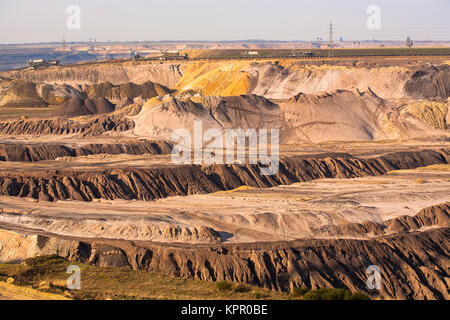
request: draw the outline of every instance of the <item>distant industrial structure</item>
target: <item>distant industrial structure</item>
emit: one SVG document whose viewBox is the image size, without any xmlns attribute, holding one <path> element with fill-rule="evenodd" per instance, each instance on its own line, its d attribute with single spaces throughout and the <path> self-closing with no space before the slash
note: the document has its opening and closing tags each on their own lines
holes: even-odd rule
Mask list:
<svg viewBox="0 0 450 320">
<path fill-rule="evenodd" d="M 54 59 L 48 61 L 43 59 L 33 59 L 35 60 L 30 59 L 27 63 L 29 69 L 35 70 L 38 69 L 47 68 L 53 66 L 57 66 L 61 63 L 59 62 L 61 61 Z"/>
<path fill-rule="evenodd" d="M 413 43 L 412 39 L 408 36 L 405 43 L 407 47 L 411 48 L 412 46 L 413 48 Z"/>
<path fill-rule="evenodd" d="M 315 42 L 314 40 L 312 43 L 312 45 L 315 49 L 316 48 L 320 49 L 321 47 L 321 43 L 322 39 L 321 37 L 317 37 Z"/>
<path fill-rule="evenodd" d="M 257 51 L 247 51 L 243 53 L 244 55 L 249 56 L 258 56 L 259 54 L 259 52 Z"/>
<path fill-rule="evenodd" d="M 88 40 L 88 44 L 89 50 L 94 51 L 94 44 L 96 43 L 96 39 L 89 38 Z"/>
<path fill-rule="evenodd" d="M 334 46 L 333 39 L 333 28 L 332 21 L 330 18 L 329 31 L 329 41 L 328 45 L 330 49 L 332 47 Z"/>
<path fill-rule="evenodd" d="M 329 55 L 332 56 L 334 55 L 334 48 L 338 45 L 334 43 L 333 28 L 332 20 L 330 19 L 328 35 L 328 43 L 327 45 L 328 49 L 332 49 L 329 51 Z M 321 37 L 317 37 L 316 40 L 311 43 L 313 48 L 321 49 L 322 48 L 322 44 L 326 45 L 326 43 Z M 342 36 L 341 39 L 340 41 L 342 41 Z"/>
<path fill-rule="evenodd" d="M 177 50 L 164 50 L 166 51 L 162 51 L 162 56 L 161 54 L 160 60 L 181 59 L 188 59 L 188 55 L 186 54 L 182 54 Z"/>
<path fill-rule="evenodd" d="M 329 52 L 328 56 L 331 57 L 335 56 L 334 55 L 334 48 L 335 46 L 333 38 L 333 28 L 332 21 L 330 18 L 329 31 L 329 37 L 328 48 L 330 49 Z"/>
</svg>

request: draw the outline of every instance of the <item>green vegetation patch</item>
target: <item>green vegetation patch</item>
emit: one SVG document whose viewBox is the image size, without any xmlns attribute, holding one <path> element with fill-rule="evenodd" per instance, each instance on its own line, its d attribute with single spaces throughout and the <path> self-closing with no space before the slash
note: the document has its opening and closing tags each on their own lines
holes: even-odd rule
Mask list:
<svg viewBox="0 0 450 320">
<path fill-rule="evenodd" d="M 225 281 L 211 282 L 173 277 L 149 272 L 132 270 L 128 268 L 103 268 L 82 263 L 71 262 L 55 255 L 51 255 L 28 259 L 19 264 L 9 263 L 0 264 L 0 281 L 9 281 L 13 278 L 14 285 L 31 287 L 40 291 L 58 294 L 75 299 L 167 299 L 206 300 L 210 299 L 223 300 L 251 300 L 256 299 L 279 300 L 301 299 L 306 300 L 369 300 L 368 296 L 360 292 L 352 293 L 346 289 L 321 289 L 313 290 L 306 288 L 295 288 L 291 293 L 277 292 L 246 284 Z M 66 273 L 69 265 L 77 265 L 81 272 L 81 290 L 67 290 L 66 281 L 70 274 Z"/>
<path fill-rule="evenodd" d="M 369 296 L 359 291 L 353 293 L 347 289 L 335 288 L 322 288 L 314 290 L 309 289 L 301 287 L 297 287 L 292 290 L 292 295 L 299 298 L 303 300 L 370 300 Z"/>
<path fill-rule="evenodd" d="M 132 270 L 128 268 L 101 268 L 96 266 L 80 263 L 74 263 L 53 255 L 54 256 L 44 256 L 28 259 L 19 264 L 6 263 L 0 265 L 0 281 L 7 281 L 8 277 L 14 278 L 14 285 L 27 286 L 47 292 L 62 294 L 75 299 L 136 299 L 140 300 L 149 299 L 196 299 L 200 300 L 217 299 L 236 300 L 262 299 L 277 300 L 292 299 L 291 294 L 273 291 L 254 286 L 230 282 L 211 282 L 173 277 L 149 272 Z M 66 273 L 69 265 L 77 265 L 81 271 L 81 290 L 68 290 L 66 286 L 66 279 L 71 275 Z M 48 284 L 44 290 L 42 283 Z"/>
</svg>

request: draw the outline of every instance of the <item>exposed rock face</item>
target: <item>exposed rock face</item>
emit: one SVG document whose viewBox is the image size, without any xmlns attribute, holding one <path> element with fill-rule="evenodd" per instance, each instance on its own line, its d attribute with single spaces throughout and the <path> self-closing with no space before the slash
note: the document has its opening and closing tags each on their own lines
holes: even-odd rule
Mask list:
<svg viewBox="0 0 450 320">
<path fill-rule="evenodd" d="M 34 72 L 20 71 L 14 71 L 6 73 L 9 78 L 16 79 L 20 79 L 30 81 L 35 83 L 62 84 L 66 84 L 74 86 L 81 85 L 88 85 L 105 82 L 109 82 L 115 85 L 131 82 L 139 84 L 149 81 L 161 84 L 170 88 L 174 87 L 181 75 L 178 64 L 153 64 L 131 65 L 116 65 L 104 65 L 88 67 L 81 67 L 71 66 L 52 70 L 48 69 L 38 70 Z"/>
<path fill-rule="evenodd" d="M 137 243 L 122 241 L 84 241 L 32 234 L 14 233 L 0 230 L 0 261 L 19 261 L 29 257 L 46 254 L 55 254 L 71 260 L 91 263 L 104 267 L 125 267 L 176 276 L 212 281 L 226 280 L 253 284 L 277 290 L 289 290 L 297 285 L 314 288 L 333 287 L 346 287 L 353 291 L 360 290 L 367 292 L 366 281 L 369 276 L 365 271 L 369 265 L 378 265 L 381 271 L 381 287 L 378 292 L 368 291 L 385 298 L 408 299 L 449 299 L 449 240 L 450 232 L 447 227 L 418 233 L 406 233 L 381 237 L 371 240 L 350 240 L 346 239 L 328 240 L 299 240 L 287 242 L 229 245 L 165 245 Z"/>
<path fill-rule="evenodd" d="M 345 141 L 378 140 L 406 138 L 416 138 L 438 134 L 419 119 L 408 113 L 400 113 L 386 100 L 379 98 L 370 88 L 365 92 L 353 92 L 345 90 L 340 90 L 318 94 L 305 94 L 301 93 L 293 97 L 288 101 L 280 104 L 285 123 L 281 131 L 281 141 L 288 143 L 296 143 L 300 141 L 316 142 L 325 141 Z"/>
<path fill-rule="evenodd" d="M 15 80 L 10 83 L 6 88 L 0 91 L 0 106 L 7 107 L 20 107 L 24 108 L 33 107 L 44 107 L 47 105 L 39 95 L 35 84 L 28 81 L 20 80 Z"/>
<path fill-rule="evenodd" d="M 278 62 L 253 62 L 247 61 L 203 62 L 186 64 L 182 64 L 183 75 L 177 84 L 179 91 L 192 90 L 208 95 L 228 95 L 255 94 L 274 99 L 287 99 L 300 92 L 311 94 L 319 92 L 338 90 L 365 91 L 369 87 L 381 97 L 385 99 L 414 97 L 419 98 L 448 98 L 450 90 L 450 83 L 449 66 L 445 64 L 438 66 L 423 66 L 412 68 L 408 66 L 403 67 L 379 64 L 370 65 L 370 62 L 354 63 L 354 65 L 335 65 L 328 61 L 322 63 L 315 61 L 316 66 L 311 62 L 306 62 L 287 60 Z"/>
<path fill-rule="evenodd" d="M 191 90 L 208 95 L 220 95 L 225 96 L 247 94 L 255 94 L 274 99 L 287 99 L 300 92 L 311 93 L 341 89 L 365 91 L 368 86 L 383 98 L 403 98 L 408 97 L 431 98 L 435 97 L 445 98 L 449 96 L 450 89 L 448 69 L 447 65 L 433 66 L 422 66 L 414 68 L 393 66 L 387 63 L 356 62 L 338 65 L 331 62 L 316 61 L 311 62 L 287 60 L 280 63 L 241 61 L 222 62 L 205 62 L 177 64 L 113 65 L 93 66 L 88 68 L 74 67 L 66 67 L 55 70 L 17 71 L 6 73 L 9 78 L 25 80 L 36 83 L 59 84 L 67 84 L 73 86 L 99 84 L 103 82 L 109 82 L 114 85 L 124 84 L 129 82 L 140 84 L 149 81 L 182 91 Z"/>
<path fill-rule="evenodd" d="M 71 98 L 77 97 L 81 99 L 85 99 L 85 93 L 69 85 L 65 84 L 61 85 L 47 84 L 37 84 L 36 86 L 39 94 L 45 102 L 46 104 L 51 105 L 57 105 L 61 104 L 65 102 Z"/>
<path fill-rule="evenodd" d="M 59 157 L 69 156 L 72 157 L 96 154 L 129 154 L 133 155 L 148 154 L 167 154 L 171 152 L 172 147 L 169 143 L 160 141 L 140 141 L 123 144 L 89 144 L 79 147 L 73 147 L 57 144 L 36 144 L 32 145 L 14 144 L 0 144 L 0 160 L 5 161 L 30 161 L 53 160 Z"/>
<path fill-rule="evenodd" d="M 170 139 L 174 130 L 183 128 L 193 133 L 194 121 L 201 121 L 203 131 L 210 129 L 215 129 L 219 130 L 239 128 L 244 130 L 251 128 L 256 129 L 261 128 L 268 129 L 280 127 L 280 108 L 275 104 L 263 97 L 254 95 L 243 95 L 241 96 L 223 97 L 217 96 L 197 97 L 193 97 L 186 99 L 182 99 L 171 97 L 149 107 L 144 106 L 142 110 L 134 119 L 136 123 L 134 133 L 140 136 Z"/>
<path fill-rule="evenodd" d="M 358 141 L 377 140 L 410 139 L 444 135 L 444 132 L 436 130 L 423 121 L 424 117 L 414 116 L 407 112 L 399 112 L 394 105 L 379 97 L 370 88 L 365 92 L 342 90 L 312 94 L 299 93 L 288 100 L 276 104 L 261 96 L 255 95 L 246 95 L 227 97 L 212 96 L 200 97 L 196 96 L 184 99 L 179 97 L 172 97 L 156 102 L 149 106 L 144 106 L 142 110 L 134 119 L 136 124 L 134 134 L 153 139 L 158 138 L 171 139 L 172 133 L 179 128 L 186 129 L 193 134 L 195 121 L 201 121 L 203 131 L 210 129 L 216 129 L 223 132 L 227 129 L 268 129 L 280 129 L 280 144 L 297 144 L 302 142 L 341 141 Z M 438 128 L 445 130 L 445 123 Z M 444 113 L 440 118 L 446 117 Z"/>
<path fill-rule="evenodd" d="M 431 127 L 444 130 L 450 128 L 449 115 L 449 102 L 442 102 L 426 100 L 420 100 L 408 104 L 399 108 L 400 113 L 407 112 L 413 115 L 424 122 Z"/>
<path fill-rule="evenodd" d="M 450 95 L 450 65 L 445 65 L 437 66 L 429 65 L 427 66 L 423 66 L 415 70 L 410 79 L 405 84 L 405 90 L 411 97 L 420 98 L 438 98 L 447 99 Z"/>
<path fill-rule="evenodd" d="M 86 115 L 94 115 L 107 113 L 115 111 L 114 105 L 104 98 L 98 98 L 94 100 L 88 99 L 83 100 L 77 97 L 70 99 L 59 106 L 55 113 L 57 116 L 70 117 L 74 117 Z"/>
<path fill-rule="evenodd" d="M 19 107 L 23 108 L 42 107 L 49 105 L 58 105 L 71 98 L 77 97 L 81 99 L 85 99 L 85 93 L 69 85 L 63 84 L 59 85 L 51 84 L 34 83 L 26 80 L 14 80 L 12 81 L 7 81 L 1 84 L 0 85 L 0 106 L 9 107 Z"/>
<path fill-rule="evenodd" d="M 108 82 L 94 84 L 86 88 L 85 92 L 90 99 L 105 98 L 111 101 L 119 101 L 123 99 L 128 98 L 133 99 L 137 97 L 141 97 L 146 100 L 157 96 L 163 96 L 173 91 L 155 82 L 147 81 L 142 84 L 137 84 L 129 82 L 122 84 L 118 85 L 114 85 Z"/>
<path fill-rule="evenodd" d="M 84 171 L 22 172 L 20 177 L 12 172 L 0 172 L 0 194 L 10 196 L 29 197 L 42 200 L 72 200 L 91 201 L 98 198 L 109 199 L 126 199 L 153 200 L 169 196 L 216 192 L 222 190 L 230 190 L 245 185 L 255 187 L 267 187 L 322 178 L 330 178 L 335 177 L 342 178 L 359 177 L 383 174 L 391 170 L 402 169 L 409 169 L 433 164 L 448 163 L 449 157 L 448 151 L 444 150 L 440 152 L 427 150 L 418 152 L 402 152 L 364 159 L 351 156 L 347 154 L 327 154 L 314 157 L 302 156 L 281 159 L 279 170 L 276 175 L 267 176 L 261 175 L 260 165 L 213 165 L 209 166 L 189 165 L 147 169 L 125 169 L 105 170 L 101 172 L 91 171 Z"/>
<path fill-rule="evenodd" d="M 110 114 L 105 116 L 94 117 L 85 121 L 78 121 L 60 118 L 45 119 L 39 120 L 36 119 L 11 121 L 0 122 L 0 134 L 5 135 L 30 135 L 75 134 L 77 133 L 83 136 L 93 136 L 100 135 L 109 131 L 118 131 L 116 132 L 126 131 L 134 128 L 134 121 L 120 115 Z"/>
<path fill-rule="evenodd" d="M 280 62 L 242 61 L 205 62 L 183 64 L 181 68 L 183 75 L 175 87 L 181 91 L 192 90 L 207 95 L 220 95 L 224 96 L 231 95 L 254 94 L 263 96 L 272 99 L 288 99 L 299 92 L 311 94 L 324 91 L 343 90 L 357 90 L 364 91 L 369 87 L 383 98 L 399 98 L 407 96 L 402 85 L 409 79 L 411 73 L 410 69 L 405 67 L 379 66 L 367 66 L 358 67 L 333 65 L 327 62 L 322 65 L 314 65 L 310 62 L 292 60 L 278 61 Z"/>
<path fill-rule="evenodd" d="M 378 264 L 382 273 L 381 296 L 386 298 L 413 299 L 450 299 L 449 219 L 450 203 L 444 203 L 423 209 L 414 216 L 401 216 L 386 221 L 378 216 L 372 221 L 365 221 L 363 207 L 374 198 L 386 196 L 367 187 L 364 205 L 345 198 L 349 189 L 318 204 L 330 211 L 349 210 L 344 204 L 353 201 L 359 209 L 349 212 L 358 219 L 347 220 L 337 214 L 333 223 L 309 225 L 305 218 L 295 230 L 308 226 L 308 236 L 324 238 L 296 240 L 287 242 L 223 244 L 233 234 L 221 224 L 233 219 L 238 228 L 246 229 L 245 220 L 212 212 L 220 223 L 188 224 L 197 216 L 204 221 L 212 217 L 195 211 L 201 204 L 198 198 L 194 199 L 194 215 L 187 214 L 185 198 L 176 198 L 176 209 L 184 220 L 177 221 L 172 207 L 162 200 L 164 208 L 152 217 L 147 206 L 157 204 L 146 202 L 138 204 L 149 224 L 143 224 L 140 215 L 121 220 L 121 214 L 136 214 L 128 201 L 115 210 L 108 201 L 92 201 L 98 199 L 155 200 L 170 196 L 210 193 L 245 186 L 263 188 L 322 178 L 348 178 L 381 175 L 394 170 L 449 163 L 450 150 L 387 153 L 375 156 L 361 146 L 360 157 L 335 153 L 281 158 L 277 175 L 263 177 L 260 165 L 167 165 L 160 162 L 169 157 L 155 157 L 157 161 L 129 162 L 98 162 L 81 161 L 71 166 L 65 158 L 55 167 L 45 164 L 5 164 L 0 172 L 0 195 L 9 202 L 8 211 L 0 209 L 0 261 L 18 261 L 37 255 L 52 254 L 105 267 L 124 267 L 210 281 L 224 280 L 250 283 L 278 290 L 288 290 L 294 286 L 321 287 L 341 287 L 366 291 L 366 267 Z M 173 64 L 141 64 L 65 67 L 28 72 L 13 71 L 0 84 L 0 104 L 7 106 L 41 106 L 60 103 L 59 114 L 65 117 L 90 115 L 76 120 L 62 118 L 0 122 L 0 135 L 36 135 L 41 142 L 49 135 L 77 134 L 77 138 L 89 136 L 138 135 L 167 140 L 176 128 L 190 128 L 196 119 L 203 121 L 203 129 L 251 128 L 280 129 L 282 143 L 316 142 L 320 141 L 406 139 L 447 134 L 449 113 L 444 101 L 449 95 L 449 66 L 403 67 L 358 63 L 339 65 L 323 61 L 307 65 L 292 61 L 263 62 L 228 61 Z M 0 144 L 0 161 L 34 161 L 100 154 L 169 154 L 173 147 L 166 142 L 143 141 L 124 144 L 84 144 L 77 146 L 58 144 Z M 263 201 L 253 200 L 264 214 L 247 211 L 245 215 L 263 226 L 262 234 L 291 222 L 288 210 L 280 224 L 267 205 L 267 192 Z M 435 190 L 425 183 L 427 194 L 418 196 L 417 207 L 448 201 L 447 182 L 441 179 Z M 400 109 L 386 98 L 405 98 L 409 101 L 411 97 L 436 100 L 436 104 L 412 105 Z M 294 201 L 292 207 L 296 216 L 304 217 L 308 212 Z M 62 208 L 51 214 L 57 200 L 77 200 L 76 205 L 65 201 Z M 174 87 L 183 94 L 160 98 L 170 92 Z M 389 191 L 400 190 L 404 181 L 394 190 L 384 183 L 379 187 Z M 71 141 L 70 136 L 50 137 L 56 141 Z M 307 217 L 327 222 L 328 215 Z M 401 208 L 407 195 L 398 200 L 395 208 Z M 99 207 L 108 212 L 107 219 L 99 215 Z M 66 210 L 71 207 L 80 215 L 70 216 Z M 290 199 L 276 196 L 277 205 Z M 230 192 L 224 202 L 235 198 L 237 194 Z M 337 144 L 338 149 L 349 150 L 344 144 Z M 310 144 L 308 148 L 319 150 L 320 146 Z M 259 230 L 247 228 L 244 232 L 253 233 Z M 17 137 L 26 140 L 33 141 L 34 137 Z M 27 197 L 37 202 L 12 197 Z M 219 208 L 216 196 L 213 208 Z M 249 201 L 250 193 L 242 201 Z M 9 141 L 16 137 L 4 137 Z"/>
<path fill-rule="evenodd" d="M 388 229 L 397 232 L 402 232 L 420 229 L 421 228 L 431 226 L 435 226 L 450 227 L 450 203 L 444 203 L 444 204 L 433 206 L 423 209 L 413 217 L 409 216 L 403 216 L 393 219 L 386 221 L 385 223 Z"/>
<path fill-rule="evenodd" d="M 124 98 L 120 101 L 119 101 L 115 108 L 119 110 L 126 107 L 132 104 L 133 104 L 133 100 L 129 98 Z"/>
<path fill-rule="evenodd" d="M 320 228 L 317 232 L 318 235 L 337 236 L 354 236 L 358 237 L 373 236 L 378 236 L 388 234 L 394 232 L 405 232 L 416 231 L 425 227 L 450 227 L 450 203 L 443 203 L 441 204 L 425 208 L 421 210 L 414 216 L 405 215 L 379 223 L 368 221 L 361 223 L 354 223 L 342 225 L 327 225 Z"/>
<path fill-rule="evenodd" d="M 40 82 L 36 83 L 25 80 L 11 80 L 0 84 L 0 107 L 19 107 L 23 108 L 38 107 L 43 107 L 49 105 L 61 105 L 57 115 L 71 116 L 88 115 L 110 112 L 114 110 L 110 101 L 117 103 L 124 99 L 130 98 L 131 99 L 138 97 L 145 100 L 158 96 L 163 96 L 174 91 L 162 85 L 148 81 L 141 84 L 137 84 L 129 82 L 118 85 L 114 85 L 109 82 L 105 82 L 91 85 L 82 90 L 80 85 L 76 84 L 50 84 Z"/>
</svg>

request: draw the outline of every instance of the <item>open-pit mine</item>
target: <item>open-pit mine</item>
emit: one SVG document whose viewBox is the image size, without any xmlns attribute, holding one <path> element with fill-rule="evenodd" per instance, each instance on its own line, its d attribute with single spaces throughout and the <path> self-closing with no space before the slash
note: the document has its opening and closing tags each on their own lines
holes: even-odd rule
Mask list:
<svg viewBox="0 0 450 320">
<path fill-rule="evenodd" d="M 281 294 L 299 288 L 343 288 L 379 299 L 450 299 L 450 114 L 450 56 L 436 57 L 420 57 L 211 60 L 161 61 L 137 61 L 50 67 L 45 69 L 4 71 L 0 75 L 0 263 L 14 263 L 38 256 L 55 255 L 71 261 L 103 267 L 124 268 L 210 282 L 227 281 L 262 287 Z M 202 131 L 263 130 L 279 132 L 278 167 L 273 174 L 262 174 L 267 164 L 257 161 L 174 162 L 173 151 L 178 142 L 173 139 L 173 133 L 180 129 L 194 134 L 196 123 L 202 123 Z M 374 289 L 367 286 L 368 266 L 378 266 L 381 278 L 380 286 Z M 215 156 L 225 155 L 225 150 L 218 148 L 206 152 Z M 246 145 L 241 151 L 247 156 L 257 151 Z M 207 148 L 205 140 L 199 147 Z"/>
</svg>

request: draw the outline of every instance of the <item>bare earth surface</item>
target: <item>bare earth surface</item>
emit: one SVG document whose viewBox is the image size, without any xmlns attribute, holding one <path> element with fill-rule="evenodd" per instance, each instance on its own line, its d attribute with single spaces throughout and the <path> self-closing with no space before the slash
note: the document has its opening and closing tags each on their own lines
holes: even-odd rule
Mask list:
<svg viewBox="0 0 450 320">
<path fill-rule="evenodd" d="M 289 59 L 269 60 L 190 61 L 61 67 L 41 70 L 4 72 L 0 80 L 0 131 L 0 262 L 18 262 L 41 255 L 54 254 L 68 260 L 103 267 L 121 267 L 207 281 L 233 281 L 283 291 L 302 286 L 315 289 L 331 287 L 362 291 L 374 296 L 399 299 L 449 299 L 450 154 L 449 123 L 450 69 L 448 57 L 407 59 L 403 58 L 305 61 Z M 280 166 L 276 174 L 267 176 L 261 173 L 262 163 L 211 164 L 207 162 L 175 164 L 170 157 L 175 141 L 170 141 L 173 131 L 181 128 L 191 133 L 199 120 L 203 130 L 215 129 L 222 133 L 229 129 L 278 129 L 280 133 Z M 365 285 L 367 265 L 380 265 L 384 286 L 377 292 L 370 292 Z M 40 298 L 32 292 L 21 292 L 14 286 L 0 283 L 0 298 Z M 223 148 L 206 148 L 205 154 L 223 156 Z M 242 148 L 237 153 L 254 153 L 256 148 Z M 18 113 L 35 107 L 39 109 L 22 116 Z"/>
<path fill-rule="evenodd" d="M 244 187 L 229 191 L 220 191 L 212 194 L 171 197 L 150 202 L 135 200 L 131 201 L 98 199 L 94 202 L 72 201 L 47 202 L 24 198 L 0 197 L 0 204 L 4 212 L 0 217 L 2 223 L 25 227 L 47 232 L 84 238 L 101 238 L 169 242 L 205 243 L 228 242 L 232 243 L 289 240 L 312 237 L 318 238 L 331 236 L 321 234 L 320 228 L 329 225 L 340 225 L 370 221 L 378 223 L 404 215 L 414 216 L 420 209 L 442 203 L 450 200 L 450 166 L 443 166 L 438 170 L 424 168 L 415 170 L 394 172 L 385 176 L 348 179 L 323 179 L 264 189 Z M 196 237 L 180 230 L 199 230 L 213 229 L 220 237 L 205 234 Z"/>
<path fill-rule="evenodd" d="M 0 300 L 67 300 L 67 298 L 63 296 L 55 294 L 40 291 L 30 288 L 21 287 L 6 283 L 0 281 Z"/>
</svg>

